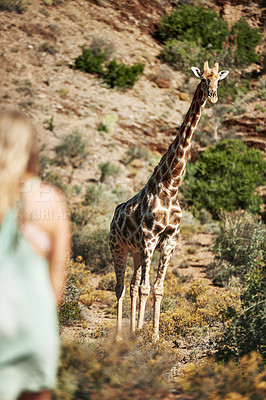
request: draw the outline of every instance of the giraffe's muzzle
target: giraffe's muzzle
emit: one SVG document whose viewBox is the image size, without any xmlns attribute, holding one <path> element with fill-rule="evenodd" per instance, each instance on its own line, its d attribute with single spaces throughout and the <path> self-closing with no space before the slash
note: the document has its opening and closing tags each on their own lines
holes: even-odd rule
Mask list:
<svg viewBox="0 0 266 400">
<path fill-rule="evenodd" d="M 209 91 L 208 96 L 208 101 L 213 104 L 215 104 L 218 100 L 217 92 L 215 91 Z"/>
</svg>

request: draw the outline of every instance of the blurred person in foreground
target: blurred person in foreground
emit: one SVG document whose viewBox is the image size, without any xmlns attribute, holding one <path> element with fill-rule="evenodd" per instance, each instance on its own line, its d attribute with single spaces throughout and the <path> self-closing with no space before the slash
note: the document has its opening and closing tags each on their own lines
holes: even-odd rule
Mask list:
<svg viewBox="0 0 266 400">
<path fill-rule="evenodd" d="M 24 114 L 14 111 L 1 111 L 0 116 L 0 400 L 51 400 L 51 390 L 55 387 L 57 370 L 59 347 L 59 338 L 57 320 L 57 306 L 63 289 L 66 270 L 66 262 L 70 252 L 70 230 L 65 199 L 58 189 L 47 183 L 42 182 L 37 176 L 38 152 L 36 133 L 32 122 Z"/>
</svg>

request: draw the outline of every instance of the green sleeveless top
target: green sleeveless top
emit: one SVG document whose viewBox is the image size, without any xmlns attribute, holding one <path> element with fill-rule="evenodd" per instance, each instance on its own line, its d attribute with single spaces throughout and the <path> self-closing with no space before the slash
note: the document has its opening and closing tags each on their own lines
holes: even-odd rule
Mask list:
<svg viewBox="0 0 266 400">
<path fill-rule="evenodd" d="M 32 246 L 22 235 L 19 229 L 16 212 L 11 208 L 6 214 L 0 226 L 0 400 L 8 400 L 17 398 L 24 391 L 36 392 L 46 389 L 51 389 L 55 386 L 56 378 L 59 345 L 56 304 L 49 277 L 49 268 L 47 260 L 37 254 Z"/>
</svg>

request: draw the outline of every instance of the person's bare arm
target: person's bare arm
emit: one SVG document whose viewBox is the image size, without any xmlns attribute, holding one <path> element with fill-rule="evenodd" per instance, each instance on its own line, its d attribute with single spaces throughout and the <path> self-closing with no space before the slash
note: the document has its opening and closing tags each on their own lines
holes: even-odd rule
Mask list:
<svg viewBox="0 0 266 400">
<path fill-rule="evenodd" d="M 59 189 L 47 183 L 40 182 L 39 185 L 32 185 L 32 180 L 29 180 L 29 183 L 22 195 L 23 205 L 24 205 L 21 217 L 21 224 L 28 222 L 38 226 L 41 230 L 47 234 L 51 243 L 51 247 L 49 253 L 45 252 L 33 241 L 31 243 L 37 252 L 48 260 L 51 284 L 58 303 L 61 297 L 62 291 L 64 285 L 66 273 L 66 266 L 71 250 L 71 236 L 69 216 L 68 217 L 66 201 L 63 195 Z"/>
<path fill-rule="evenodd" d="M 50 236 L 52 240 L 52 247 L 49 259 L 50 279 L 57 301 L 60 302 L 65 281 L 66 273 L 66 265 L 70 256 L 71 240 L 70 221 L 67 212 L 66 201 L 60 192 L 56 191 L 52 196 L 50 206 L 52 210 L 52 219 L 50 229 Z"/>
</svg>

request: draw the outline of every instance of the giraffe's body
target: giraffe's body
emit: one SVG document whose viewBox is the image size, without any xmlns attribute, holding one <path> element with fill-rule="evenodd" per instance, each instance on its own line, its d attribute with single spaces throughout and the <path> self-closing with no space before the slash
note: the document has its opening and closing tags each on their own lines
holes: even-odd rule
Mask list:
<svg viewBox="0 0 266 400">
<path fill-rule="evenodd" d="M 216 88 L 218 80 L 226 76 L 228 72 L 218 72 L 218 63 L 215 63 L 213 69 L 209 69 L 208 65 L 205 61 L 204 68 L 204 74 L 199 74 L 199 70 L 194 68 L 193 72 L 202 79 L 195 92 L 191 105 L 179 130 L 175 139 L 156 167 L 150 179 L 141 191 L 126 202 L 119 205 L 115 211 L 110 230 L 110 247 L 114 262 L 117 281 L 116 294 L 118 301 L 117 331 L 119 337 L 122 327 L 122 302 L 124 291 L 124 279 L 128 250 L 132 252 L 134 263 L 134 272 L 132 280 L 130 293 L 131 299 L 131 331 L 135 332 L 136 306 L 138 292 L 140 296 L 138 322 L 138 328 L 141 329 L 143 325 L 145 305 L 150 291 L 149 272 L 153 252 L 157 249 L 161 252 L 156 281 L 154 287 L 154 338 L 158 339 L 159 329 L 159 323 L 160 305 L 163 293 L 163 285 L 166 271 L 173 253 L 177 244 L 181 218 L 181 209 L 178 202 L 178 189 L 188 158 L 194 133 L 207 99 L 214 104 L 217 100 Z M 208 91 L 205 86 L 209 78 Z"/>
</svg>

